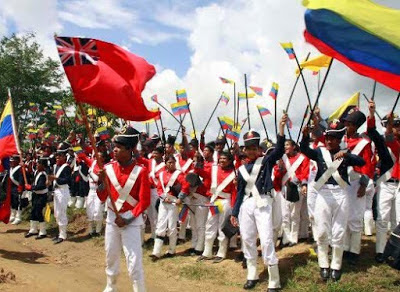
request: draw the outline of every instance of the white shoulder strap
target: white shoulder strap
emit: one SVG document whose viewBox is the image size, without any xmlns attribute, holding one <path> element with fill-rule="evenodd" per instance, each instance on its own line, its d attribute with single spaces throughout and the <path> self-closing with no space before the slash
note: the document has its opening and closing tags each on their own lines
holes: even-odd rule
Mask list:
<svg viewBox="0 0 400 292">
<path fill-rule="evenodd" d="M 59 177 L 64 169 L 65 169 L 65 166 L 66 168 L 68 164 L 67 163 L 63 163 L 65 164 L 61 165 L 57 172 L 55 174 L 56 178 L 60 178 Z M 55 170 L 57 168 L 54 168 L 54 172 Z"/>
<path fill-rule="evenodd" d="M 38 185 L 37 184 L 41 175 L 45 175 L 46 180 L 47 182 L 47 175 L 45 171 L 40 171 L 42 172 L 36 173 L 35 178 L 34 185 Z"/>
<path fill-rule="evenodd" d="M 11 181 L 16 185 L 17 185 L 18 187 L 19 183 L 14 177 L 14 174 L 22 167 L 19 165 L 11 169 L 10 173 L 10 177 L 9 175 Z"/>
<path fill-rule="evenodd" d="M 376 184 L 378 186 L 382 183 L 387 181 L 391 178 L 394 166 L 393 164 L 392 168 L 391 168 L 382 175 L 377 179 Z M 396 158 L 393 153 L 391 149 L 389 148 L 388 148 L 390 155 L 394 163 L 396 163 Z"/>
<path fill-rule="evenodd" d="M 317 191 L 318 190 L 327 182 L 330 177 L 333 177 L 336 182 L 343 188 L 347 186 L 346 182 L 340 177 L 340 175 L 337 170 L 343 161 L 343 159 L 339 160 L 336 160 L 332 162 L 331 156 L 329 152 L 325 147 L 321 147 L 320 149 L 324 160 L 328 168 L 321 176 L 316 183 L 314 187 Z"/>
<path fill-rule="evenodd" d="M 293 164 L 290 164 L 289 158 L 285 155 L 283 156 L 283 160 L 285 164 L 286 169 L 286 173 L 282 179 L 282 184 L 284 185 L 287 181 L 290 178 L 294 178 L 295 174 L 295 173 L 301 164 L 304 160 L 305 159 L 304 155 L 300 154 L 299 156 Z"/>
<path fill-rule="evenodd" d="M 136 182 L 137 179 L 142 169 L 143 168 L 135 164 L 135 166 L 131 172 L 124 186 L 125 187 L 121 187 L 115 174 L 112 163 L 110 164 L 105 167 L 108 178 L 109 177 L 110 181 L 116 190 L 118 192 L 119 196 L 116 202 L 115 202 L 118 212 L 122 207 L 126 200 L 127 201 L 131 191 Z M 133 205 L 130 201 L 129 204 Z M 132 198 L 132 200 L 137 201 Z"/>
</svg>

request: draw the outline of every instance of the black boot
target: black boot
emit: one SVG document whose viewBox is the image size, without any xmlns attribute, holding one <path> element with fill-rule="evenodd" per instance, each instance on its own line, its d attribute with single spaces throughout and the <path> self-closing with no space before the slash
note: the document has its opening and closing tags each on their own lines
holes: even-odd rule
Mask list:
<svg viewBox="0 0 400 292">
<path fill-rule="evenodd" d="M 332 269 L 331 272 L 331 278 L 333 282 L 336 282 L 340 280 L 342 274 L 341 270 L 336 270 Z"/>
<path fill-rule="evenodd" d="M 356 266 L 358 262 L 359 256 L 358 254 L 354 253 L 349 253 L 349 255 L 348 260 L 347 258 L 349 264 L 353 266 Z"/>
<path fill-rule="evenodd" d="M 320 271 L 320 275 L 322 279 L 322 280 L 327 281 L 329 278 L 330 277 L 329 272 L 329 268 L 321 268 Z"/>
<path fill-rule="evenodd" d="M 245 290 L 249 290 L 254 288 L 258 282 L 258 280 L 247 280 L 243 287 Z"/>
<path fill-rule="evenodd" d="M 376 262 L 379 263 L 384 263 L 385 259 L 384 258 L 383 253 L 377 253 L 375 257 Z"/>
</svg>

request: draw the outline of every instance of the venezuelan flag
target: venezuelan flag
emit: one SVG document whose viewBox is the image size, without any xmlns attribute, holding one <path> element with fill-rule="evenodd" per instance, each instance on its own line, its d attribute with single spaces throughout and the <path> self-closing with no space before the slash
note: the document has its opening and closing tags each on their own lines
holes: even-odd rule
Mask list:
<svg viewBox="0 0 400 292">
<path fill-rule="evenodd" d="M 235 142 L 238 142 L 240 138 L 241 128 L 239 127 L 233 127 L 232 129 L 228 129 L 226 133 L 226 138 L 231 140 Z"/>
<path fill-rule="evenodd" d="M 110 138 L 110 135 L 108 130 L 107 127 L 99 127 L 96 131 L 102 141 L 103 140 Z"/>
<path fill-rule="evenodd" d="M 189 209 L 187 205 L 183 205 L 179 213 L 179 222 L 181 223 L 185 222 L 186 219 L 188 215 Z"/>
<path fill-rule="evenodd" d="M 230 100 L 230 97 L 224 92 L 222 92 L 221 97 L 221 101 L 225 103 L 226 106 L 229 102 Z"/>
<path fill-rule="evenodd" d="M 290 59 L 294 59 L 295 58 L 295 54 L 293 46 L 294 45 L 290 42 L 286 43 L 280 43 L 282 47 L 288 55 Z"/>
<path fill-rule="evenodd" d="M 187 113 L 189 113 L 189 107 L 187 102 L 186 101 L 182 101 L 180 102 L 179 102 L 171 104 L 171 108 L 174 115 L 178 116 Z"/>
<path fill-rule="evenodd" d="M 258 96 L 262 96 L 263 94 L 263 89 L 259 87 L 251 86 L 248 87 L 255 92 Z"/>
<path fill-rule="evenodd" d="M 187 101 L 187 94 L 185 89 L 180 89 L 182 90 L 176 90 L 176 95 L 178 103 L 179 102 L 183 101 Z"/>
<path fill-rule="evenodd" d="M 233 84 L 236 83 L 232 80 L 227 79 L 222 77 L 219 77 L 222 82 L 226 84 Z"/>
<path fill-rule="evenodd" d="M 266 108 L 262 106 L 257 105 L 257 108 L 261 116 L 271 115 L 271 112 Z"/>
<path fill-rule="evenodd" d="M 12 107 L 11 98 L 9 98 L 2 113 L 0 121 L 0 159 L 2 159 L 18 153 L 19 153 L 19 149 L 17 140 L 16 131 Z"/>
<path fill-rule="evenodd" d="M 330 56 L 342 62 L 357 73 L 371 78 L 399 92 L 400 89 L 400 10 L 388 8 L 374 3 L 368 0 L 337 0 L 333 1 L 313 0 L 307 0 L 302 3 L 308 9 L 305 14 L 306 29 L 304 33 L 306 41 L 312 44 L 322 53 Z"/>
<path fill-rule="evenodd" d="M 83 153 L 84 152 L 81 146 L 75 146 L 74 148 L 73 146 L 73 151 L 77 154 Z"/>
<path fill-rule="evenodd" d="M 219 119 L 221 123 L 222 128 L 225 129 L 232 129 L 234 125 L 234 120 L 226 116 L 223 116 L 219 118 Z"/>
<path fill-rule="evenodd" d="M 239 100 L 246 100 L 246 93 L 242 92 L 239 92 L 238 95 Z M 248 99 L 253 98 L 257 95 L 254 93 L 248 93 L 247 96 Z"/>
<path fill-rule="evenodd" d="M 271 90 L 269 94 L 274 100 L 275 100 L 278 94 L 279 86 L 279 84 L 275 82 L 273 82 Z"/>
</svg>

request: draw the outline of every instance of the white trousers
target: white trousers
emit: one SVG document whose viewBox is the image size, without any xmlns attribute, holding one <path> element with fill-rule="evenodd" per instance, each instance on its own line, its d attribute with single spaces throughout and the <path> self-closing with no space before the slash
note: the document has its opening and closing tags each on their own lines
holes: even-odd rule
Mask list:
<svg viewBox="0 0 400 292">
<path fill-rule="evenodd" d="M 66 239 L 66 227 L 68 223 L 67 211 L 68 203 L 70 196 L 69 187 L 64 187 L 66 188 L 55 188 L 54 191 L 54 216 L 58 225 L 59 225 L 60 229 L 60 233 L 59 237 L 63 239 Z"/>
<path fill-rule="evenodd" d="M 365 235 L 371 236 L 373 234 L 373 230 L 375 223 L 374 221 L 372 208 L 374 195 L 375 193 L 375 189 L 374 184 L 372 180 L 370 180 L 366 190 L 366 205 L 364 215 L 364 231 Z"/>
<path fill-rule="evenodd" d="M 169 253 L 175 254 L 177 235 L 177 224 L 179 215 L 177 206 L 175 204 L 171 204 L 163 202 L 161 202 L 159 208 L 158 219 L 156 229 L 156 237 L 164 237 L 167 235 L 169 238 L 169 244 L 170 248 Z"/>
<path fill-rule="evenodd" d="M 376 222 L 376 253 L 383 253 L 386 244 L 388 227 L 388 223 L 391 222 L 391 213 L 395 212 L 396 223 L 400 223 L 400 196 L 398 192 L 398 183 L 385 182 L 380 184 L 379 189 L 377 193 L 377 208 L 378 214 Z M 390 227 L 393 229 L 395 226 Z"/>
<path fill-rule="evenodd" d="M 189 210 L 190 217 L 191 221 L 190 222 L 192 233 L 192 247 L 197 251 L 204 251 L 205 238 L 206 224 L 208 216 L 209 208 L 204 206 L 190 206 L 191 211 Z M 187 198 L 188 204 L 201 205 L 209 203 L 209 199 L 205 197 L 198 194 L 194 194 L 192 198 Z M 192 210 L 194 213 L 193 215 Z"/>
<path fill-rule="evenodd" d="M 282 227 L 282 205 L 284 200 L 286 200 L 282 197 L 282 193 L 280 191 L 278 192 L 274 190 L 272 192 L 274 198 L 272 206 L 273 229 L 274 235 L 274 243 L 275 243 L 278 237 Z"/>
<path fill-rule="evenodd" d="M 106 261 L 106 272 L 107 276 L 114 277 L 118 275 L 120 271 L 120 262 L 121 248 L 125 255 L 127 266 L 129 276 L 132 282 L 137 281 L 144 281 L 144 275 L 142 259 L 142 252 L 140 231 L 141 227 L 137 225 L 131 224 L 125 227 L 121 228 L 112 223 L 107 223 L 105 230 L 105 239 Z"/>
<path fill-rule="evenodd" d="M 298 243 L 298 237 L 300 225 L 300 213 L 304 197 L 299 193 L 299 201 L 295 202 L 291 202 L 285 199 L 283 200 L 282 217 L 283 239 L 283 243 L 285 244 L 290 242 L 294 243 Z M 286 192 L 286 187 L 284 187 L 282 192 Z"/>
<path fill-rule="evenodd" d="M 345 232 L 347 226 L 348 214 L 348 199 L 346 191 L 337 185 L 324 185 L 319 191 L 316 199 L 314 213 L 317 235 L 317 242 L 319 246 L 326 246 L 330 244 L 333 247 L 343 248 Z M 328 241 L 331 237 L 331 242 Z"/>
<path fill-rule="evenodd" d="M 103 220 L 103 217 L 104 205 L 100 200 L 97 195 L 96 189 L 91 188 L 89 191 L 88 195 L 86 198 L 86 209 L 87 217 L 88 221 L 99 221 Z"/>
<path fill-rule="evenodd" d="M 221 213 L 217 213 L 213 215 L 211 212 L 212 211 L 208 212 L 208 216 L 206 224 L 205 235 L 205 246 L 203 256 L 210 257 L 212 256 L 212 247 L 215 239 L 218 234 L 219 248 L 218 252 L 217 257 L 225 258 L 227 253 L 229 239 L 225 235 L 222 231 L 223 225 L 227 218 L 231 216 L 232 209 L 231 208 L 231 198 L 228 199 L 219 199 L 215 201 L 219 201 L 222 204 L 223 210 Z"/>
<path fill-rule="evenodd" d="M 242 240 L 242 250 L 247 261 L 256 262 L 258 257 L 257 246 L 257 232 L 260 239 L 263 260 L 265 265 L 277 265 L 278 261 L 273 240 L 272 209 L 270 205 L 259 208 L 256 205 L 256 201 L 254 197 L 251 197 L 244 200 L 240 209 L 239 217 L 240 229 Z M 254 280 L 258 279 L 258 274 L 253 272 L 248 271 L 248 280 Z"/>
<path fill-rule="evenodd" d="M 157 190 L 156 188 L 152 188 L 150 192 L 151 198 L 150 204 L 146 211 L 149 220 L 152 236 L 152 238 L 155 238 L 155 234 L 156 226 L 157 222 L 158 212 L 156 209 L 156 203 L 159 197 L 158 196 Z"/>
<path fill-rule="evenodd" d="M 307 200 L 308 200 L 307 196 L 300 195 L 303 197 L 301 208 L 300 211 L 300 220 L 299 235 L 299 239 L 307 239 L 309 235 L 309 228 L 310 222 L 308 214 L 308 205 Z"/>
<path fill-rule="evenodd" d="M 318 193 L 318 191 L 314 188 L 315 182 L 316 181 L 311 181 L 313 182 L 309 182 L 307 190 L 307 209 L 309 220 L 311 224 L 312 230 L 312 234 L 315 241 L 316 237 L 316 233 L 317 235 L 316 229 L 315 216 L 314 218 L 315 208 L 315 204 Z"/>
</svg>

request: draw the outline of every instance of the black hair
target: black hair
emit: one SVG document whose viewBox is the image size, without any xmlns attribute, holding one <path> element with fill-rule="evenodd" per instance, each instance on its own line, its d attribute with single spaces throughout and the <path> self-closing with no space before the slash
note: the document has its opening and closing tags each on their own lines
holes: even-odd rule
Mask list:
<svg viewBox="0 0 400 292">
<path fill-rule="evenodd" d="M 169 161 L 171 159 L 175 161 L 176 161 L 176 159 L 174 155 L 166 155 L 165 160 L 165 162 Z"/>
</svg>

